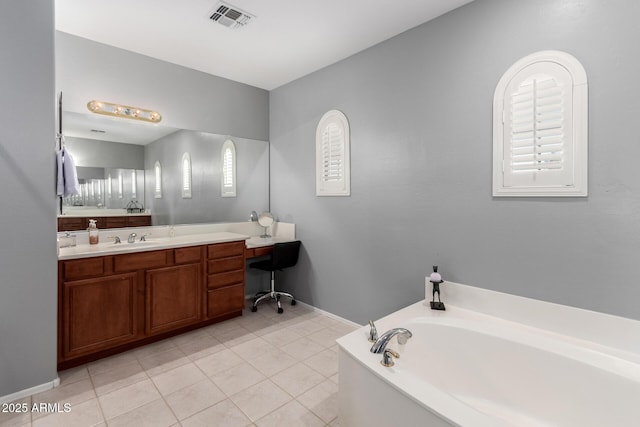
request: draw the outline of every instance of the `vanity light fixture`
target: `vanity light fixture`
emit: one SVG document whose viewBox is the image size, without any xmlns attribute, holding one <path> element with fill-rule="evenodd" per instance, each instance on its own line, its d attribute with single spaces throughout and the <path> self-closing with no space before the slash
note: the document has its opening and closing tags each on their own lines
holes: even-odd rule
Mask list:
<svg viewBox="0 0 640 427">
<path fill-rule="evenodd" d="M 162 117 L 158 112 L 135 107 L 94 100 L 87 102 L 87 108 L 93 113 L 112 116 L 157 123 L 161 121 Z"/>
</svg>

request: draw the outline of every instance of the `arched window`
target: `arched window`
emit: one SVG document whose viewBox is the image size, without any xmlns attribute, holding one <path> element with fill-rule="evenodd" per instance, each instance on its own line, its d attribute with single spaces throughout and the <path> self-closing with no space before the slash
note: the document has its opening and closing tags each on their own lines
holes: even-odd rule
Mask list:
<svg viewBox="0 0 640 427">
<path fill-rule="evenodd" d="M 323 115 L 318 125 L 316 133 L 316 196 L 350 196 L 350 137 L 349 126 L 346 116 L 338 110 L 332 110 Z"/>
<path fill-rule="evenodd" d="M 161 166 L 159 161 L 156 161 L 154 166 L 155 178 L 154 194 L 154 198 L 162 198 L 162 177 Z"/>
<path fill-rule="evenodd" d="M 182 198 L 192 198 L 192 168 L 191 159 L 189 153 L 185 152 L 182 157 Z"/>
<path fill-rule="evenodd" d="M 587 132 L 588 120 L 587 79 L 584 69 L 577 59 L 567 53 L 556 51 L 542 51 L 523 58 L 510 67 L 499 82 L 494 95 L 494 131 L 493 196 L 587 196 Z"/>
<path fill-rule="evenodd" d="M 222 165 L 221 169 L 222 173 L 221 178 L 221 197 L 236 197 L 236 153 L 235 144 L 230 140 L 226 140 L 222 147 L 221 153 Z"/>
</svg>

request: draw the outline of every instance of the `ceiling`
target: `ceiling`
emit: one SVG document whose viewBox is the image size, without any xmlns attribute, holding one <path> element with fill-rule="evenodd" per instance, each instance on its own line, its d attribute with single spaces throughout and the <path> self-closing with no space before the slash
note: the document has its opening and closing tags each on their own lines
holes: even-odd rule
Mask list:
<svg viewBox="0 0 640 427">
<path fill-rule="evenodd" d="M 209 19 L 217 7 L 219 0 L 119 0 L 99 1 L 77 0 L 55 0 L 57 30 L 204 72 L 268 90 L 273 89 L 345 58 L 472 1 L 466 0 L 233 0 L 226 2 L 254 16 L 248 24 L 232 30 Z"/>
<path fill-rule="evenodd" d="M 174 132 L 179 129 L 176 129 L 145 122 L 123 118 L 111 117 L 94 114 L 84 114 L 62 111 L 62 120 L 64 124 L 64 133 L 65 137 L 70 137 L 100 140 L 123 143 L 142 145 L 146 145 Z"/>
</svg>

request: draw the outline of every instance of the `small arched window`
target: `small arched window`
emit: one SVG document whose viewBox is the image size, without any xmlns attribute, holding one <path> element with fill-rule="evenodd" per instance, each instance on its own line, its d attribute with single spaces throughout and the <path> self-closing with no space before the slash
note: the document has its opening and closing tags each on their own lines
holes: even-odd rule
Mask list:
<svg viewBox="0 0 640 427">
<path fill-rule="evenodd" d="M 222 173 L 221 178 L 221 197 L 236 197 L 236 151 L 235 144 L 230 140 L 226 140 L 222 147 L 221 153 L 222 165 L 221 169 Z"/>
<path fill-rule="evenodd" d="M 182 157 L 182 192 L 182 198 L 192 198 L 192 168 L 191 159 L 189 153 L 185 152 Z"/>
<path fill-rule="evenodd" d="M 162 198 L 162 175 L 161 166 L 159 161 L 156 161 L 154 167 L 155 179 L 154 194 L 154 198 Z"/>
<path fill-rule="evenodd" d="M 566 53 L 557 51 L 541 51 L 522 58 L 510 67 L 499 82 L 494 95 L 494 135 L 493 196 L 587 196 L 587 137 L 588 119 L 587 78 L 583 67 L 576 58 Z"/>
<path fill-rule="evenodd" d="M 350 136 L 348 120 L 344 114 L 337 110 L 332 110 L 323 115 L 318 125 L 316 133 L 316 196 L 350 196 Z"/>
</svg>

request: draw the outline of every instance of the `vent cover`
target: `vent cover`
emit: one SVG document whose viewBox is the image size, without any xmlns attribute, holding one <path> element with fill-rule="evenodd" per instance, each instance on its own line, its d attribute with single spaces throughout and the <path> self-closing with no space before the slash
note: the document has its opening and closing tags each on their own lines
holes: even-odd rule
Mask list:
<svg viewBox="0 0 640 427">
<path fill-rule="evenodd" d="M 248 24 L 255 16 L 248 13 L 230 4 L 223 2 L 219 2 L 210 18 L 213 21 L 228 28 L 234 29 L 242 27 Z"/>
</svg>

